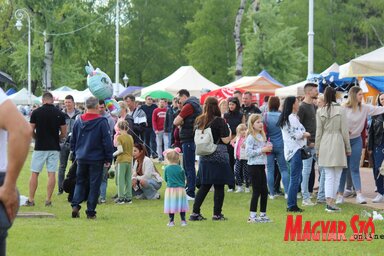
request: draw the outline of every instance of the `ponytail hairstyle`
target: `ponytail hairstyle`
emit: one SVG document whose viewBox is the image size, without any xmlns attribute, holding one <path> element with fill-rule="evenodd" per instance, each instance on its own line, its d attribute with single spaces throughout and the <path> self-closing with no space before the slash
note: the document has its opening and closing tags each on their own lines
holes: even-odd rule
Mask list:
<svg viewBox="0 0 384 256">
<path fill-rule="evenodd" d="M 324 100 L 325 104 L 324 107 L 327 107 L 327 111 L 329 112 L 333 102 L 336 102 L 336 90 L 333 88 L 329 86 L 325 89 L 324 94 Z"/>
<path fill-rule="evenodd" d="M 168 163 L 173 164 L 180 164 L 180 155 L 181 151 L 180 148 L 177 147 L 173 149 L 168 149 L 163 152 L 163 155 L 168 162 Z"/>
</svg>

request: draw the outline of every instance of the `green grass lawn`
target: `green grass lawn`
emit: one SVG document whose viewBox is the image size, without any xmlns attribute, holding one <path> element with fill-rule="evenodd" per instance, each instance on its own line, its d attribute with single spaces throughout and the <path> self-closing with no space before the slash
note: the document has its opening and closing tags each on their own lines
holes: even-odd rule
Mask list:
<svg viewBox="0 0 384 256">
<path fill-rule="evenodd" d="M 84 211 L 87 205 L 82 204 L 80 219 L 71 219 L 71 206 L 66 200 L 66 194 L 56 196 L 57 188 L 53 197 L 53 207 L 48 208 L 44 207 L 44 203 L 46 191 L 46 170 L 40 176 L 35 202 L 36 206 L 31 208 L 21 207 L 20 212 L 35 211 L 42 211 L 55 214 L 56 218 L 16 218 L 7 240 L 8 255 L 152 255 L 327 255 L 378 255 L 383 253 L 384 239 L 360 242 L 284 242 L 284 235 L 287 215 L 285 211 L 286 206 L 284 198 L 280 198 L 268 201 L 268 214 L 274 223 L 247 224 L 251 194 L 232 194 L 226 193 L 224 202 L 223 211 L 228 220 L 220 222 L 211 221 L 213 205 L 213 193 L 209 193 L 202 207 L 202 214 L 209 219 L 201 222 L 188 222 L 188 226 L 181 228 L 179 216 L 175 218 L 177 226 L 170 228 L 166 226 L 168 218 L 163 212 L 163 200 L 143 201 L 133 199 L 132 205 L 115 205 L 111 197 L 117 192 L 113 181 L 109 180 L 107 196 L 107 204 L 97 206 L 97 220 L 86 220 Z M 349 222 L 353 214 L 360 214 L 364 207 L 345 203 L 342 207 L 342 213 L 334 214 L 325 213 L 323 204 L 308 209 L 302 214 L 304 220 L 314 221 L 323 220 L 344 220 L 347 225 L 347 239 L 352 232 Z M 28 159 L 17 183 L 21 194 L 27 196 L 28 189 L 30 157 Z M 375 222 L 376 234 L 384 234 L 384 223 Z M 161 190 L 163 197 L 165 183 Z"/>
</svg>

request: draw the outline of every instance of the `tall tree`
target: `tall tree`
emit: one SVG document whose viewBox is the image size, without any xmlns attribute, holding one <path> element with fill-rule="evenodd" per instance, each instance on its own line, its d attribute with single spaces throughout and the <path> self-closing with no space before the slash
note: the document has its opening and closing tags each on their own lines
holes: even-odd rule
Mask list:
<svg viewBox="0 0 384 256">
<path fill-rule="evenodd" d="M 300 47 L 296 47 L 295 31 L 295 27 L 287 27 L 284 23 L 280 15 L 280 5 L 275 1 L 269 0 L 260 3 L 259 9 L 256 13 L 252 8 L 248 11 L 247 16 L 251 24 L 246 31 L 246 38 L 244 54 L 244 73 L 250 75 L 254 75 L 255 73 L 265 69 L 280 81 L 286 84 L 297 81 L 299 78 L 300 70 L 305 57 L 301 51 Z"/>
<path fill-rule="evenodd" d="M 188 44 L 186 49 L 189 62 L 193 66 L 206 77 L 219 85 L 223 85 L 233 80 L 233 71 L 231 76 L 229 73 L 229 69 L 234 67 L 235 55 L 234 49 L 235 47 L 232 35 L 235 17 L 239 2 L 231 0 L 211 0 L 209 1 L 201 1 L 201 8 L 196 13 L 193 21 L 187 24 L 187 28 L 191 31 L 192 37 L 192 41 Z"/>
<path fill-rule="evenodd" d="M 243 53 L 242 55 L 243 49 L 243 45 L 241 41 L 241 25 L 245 7 L 245 0 L 241 0 L 239 8 L 236 16 L 235 23 L 234 32 L 235 46 L 236 54 L 235 75 L 235 80 L 236 80 L 242 77 L 243 61 Z"/>
</svg>

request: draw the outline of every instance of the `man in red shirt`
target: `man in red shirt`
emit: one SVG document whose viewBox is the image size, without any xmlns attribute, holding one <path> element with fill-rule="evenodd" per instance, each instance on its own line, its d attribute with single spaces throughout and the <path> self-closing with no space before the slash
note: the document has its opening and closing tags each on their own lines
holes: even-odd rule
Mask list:
<svg viewBox="0 0 384 256">
<path fill-rule="evenodd" d="M 152 123 L 153 129 L 156 135 L 157 152 L 158 158 L 159 156 L 159 161 L 163 161 L 164 160 L 163 155 L 163 146 L 164 144 L 164 149 L 165 151 L 168 147 L 169 146 L 164 143 L 164 124 L 166 113 L 167 108 L 166 107 L 166 99 L 160 99 L 158 106 L 159 107 L 155 109 L 152 114 Z"/>
</svg>

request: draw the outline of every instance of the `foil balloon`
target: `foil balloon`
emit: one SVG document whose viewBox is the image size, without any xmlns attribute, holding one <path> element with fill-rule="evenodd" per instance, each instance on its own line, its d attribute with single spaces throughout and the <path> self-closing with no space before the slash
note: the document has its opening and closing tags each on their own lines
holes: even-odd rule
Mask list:
<svg viewBox="0 0 384 256">
<path fill-rule="evenodd" d="M 113 99 L 109 98 L 105 99 L 104 98 L 105 105 L 106 107 L 113 116 L 119 116 L 121 111 L 120 107 L 117 101 Z"/>
<path fill-rule="evenodd" d="M 91 64 L 92 63 L 88 62 L 88 66 L 85 66 L 85 69 L 88 75 L 87 78 L 87 85 L 93 95 L 100 100 L 106 99 L 107 98 L 111 98 L 113 93 L 113 87 L 112 82 L 108 75 L 107 74 L 103 72 L 98 68 L 95 70 Z"/>
</svg>

